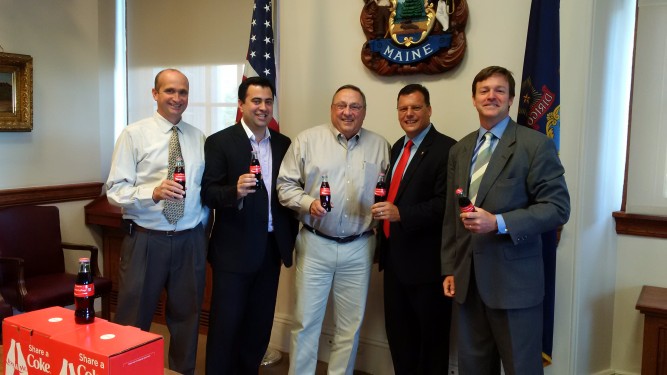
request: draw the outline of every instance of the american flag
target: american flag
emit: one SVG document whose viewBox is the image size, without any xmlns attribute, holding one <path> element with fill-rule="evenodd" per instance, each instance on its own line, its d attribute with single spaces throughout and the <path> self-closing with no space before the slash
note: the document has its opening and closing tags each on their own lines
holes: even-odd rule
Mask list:
<svg viewBox="0 0 667 375">
<path fill-rule="evenodd" d="M 273 29 L 272 4 L 272 0 L 255 0 L 253 7 L 249 45 L 244 68 L 243 80 L 249 77 L 258 76 L 267 78 L 277 90 L 276 85 L 277 71 L 275 61 L 274 45 L 275 43 Z M 273 119 L 269 125 L 272 130 L 279 131 L 277 92 L 274 103 Z M 239 110 L 237 113 L 237 123 L 241 118 L 241 114 Z"/>
</svg>

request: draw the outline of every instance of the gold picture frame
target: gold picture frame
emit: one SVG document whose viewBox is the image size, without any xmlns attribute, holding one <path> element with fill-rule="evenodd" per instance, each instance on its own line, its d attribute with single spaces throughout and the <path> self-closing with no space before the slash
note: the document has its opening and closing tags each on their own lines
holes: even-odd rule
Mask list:
<svg viewBox="0 0 667 375">
<path fill-rule="evenodd" d="M 0 52 L 0 131 L 7 132 L 30 132 L 33 128 L 33 60 L 31 56 L 27 55 L 7 53 Z"/>
</svg>

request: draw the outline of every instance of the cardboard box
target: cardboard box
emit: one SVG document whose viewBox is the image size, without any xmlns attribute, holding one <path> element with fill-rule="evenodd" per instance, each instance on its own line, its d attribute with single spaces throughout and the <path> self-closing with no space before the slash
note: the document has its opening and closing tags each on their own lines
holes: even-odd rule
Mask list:
<svg viewBox="0 0 667 375">
<path fill-rule="evenodd" d="M 142 331 L 134 327 L 122 326 L 97 318 L 93 324 L 79 325 L 74 322 L 73 311 L 59 306 L 6 318 L 3 322 L 3 346 L 5 362 L 5 375 L 58 374 L 63 375 L 148 374 L 162 374 L 164 365 L 164 342 L 161 336 Z"/>
<path fill-rule="evenodd" d="M 5 362 L 4 366 L 6 375 L 22 375 L 36 373 L 50 374 L 56 372 L 52 367 L 51 353 L 53 345 L 50 341 L 50 337 L 65 332 L 77 329 L 72 310 L 57 307 L 40 310 L 34 312 L 17 315 L 3 319 L 3 349 Z"/>
</svg>

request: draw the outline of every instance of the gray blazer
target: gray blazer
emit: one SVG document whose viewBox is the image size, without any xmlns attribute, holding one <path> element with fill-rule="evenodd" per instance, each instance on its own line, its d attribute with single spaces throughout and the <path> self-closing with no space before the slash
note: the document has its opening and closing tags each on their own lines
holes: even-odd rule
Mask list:
<svg viewBox="0 0 667 375">
<path fill-rule="evenodd" d="M 447 194 L 441 254 L 443 275 L 454 275 L 456 291 L 455 300 L 462 304 L 466 298 L 473 264 L 478 289 L 483 302 L 491 308 L 502 309 L 527 308 L 541 303 L 544 296 L 544 277 L 541 234 L 566 223 L 570 212 L 569 195 L 564 177 L 564 170 L 561 164 L 553 141 L 537 131 L 521 126 L 510 120 L 491 158 L 478 191 L 477 206 L 493 214 L 502 214 L 509 234 L 474 234 L 465 229 L 460 219 L 455 190 L 460 187 L 467 191 L 470 177 L 470 166 L 478 131 L 472 132 L 451 148 L 448 165 Z"/>
</svg>

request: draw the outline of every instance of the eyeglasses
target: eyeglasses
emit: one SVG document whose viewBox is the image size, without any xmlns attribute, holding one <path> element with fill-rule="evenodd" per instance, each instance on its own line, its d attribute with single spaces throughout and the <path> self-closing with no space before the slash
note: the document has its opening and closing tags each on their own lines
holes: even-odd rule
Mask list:
<svg viewBox="0 0 667 375">
<path fill-rule="evenodd" d="M 399 113 L 403 114 L 407 113 L 407 111 L 411 109 L 413 112 L 417 113 L 421 112 L 424 108 L 423 106 L 401 106 L 403 107 L 398 107 L 397 109 Z"/>
<path fill-rule="evenodd" d="M 364 105 L 357 103 L 348 104 L 343 102 L 338 102 L 340 103 L 335 103 L 332 105 L 336 110 L 341 111 L 346 110 L 344 109 L 349 108 L 350 111 L 354 112 L 358 112 L 364 109 Z"/>
</svg>

